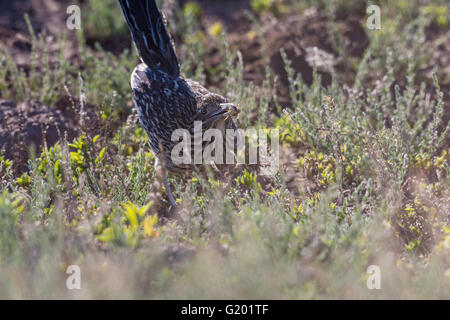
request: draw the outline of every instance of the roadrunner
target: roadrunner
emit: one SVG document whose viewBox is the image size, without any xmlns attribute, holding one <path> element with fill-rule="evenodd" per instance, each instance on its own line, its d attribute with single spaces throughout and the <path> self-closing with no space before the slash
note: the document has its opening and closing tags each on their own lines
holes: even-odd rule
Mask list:
<svg viewBox="0 0 450 320">
<path fill-rule="evenodd" d="M 167 191 L 170 203 L 176 207 L 176 203 L 167 180 L 166 170 L 179 172 L 194 167 L 194 165 L 180 165 L 171 160 L 172 149 L 179 141 L 172 141 L 172 135 L 176 129 L 187 129 L 190 133 L 194 133 L 194 122 L 201 122 L 203 131 L 213 128 L 218 129 L 225 135 L 225 130 L 230 129 L 236 131 L 237 127 L 232 117 L 239 112 L 238 108 L 226 100 L 223 96 L 210 92 L 198 83 L 180 76 L 180 67 L 170 35 L 166 28 L 165 21 L 154 0 L 119 0 L 138 52 L 143 63 L 138 65 L 134 70 L 131 77 L 131 86 L 133 93 L 134 101 L 141 124 L 148 134 L 150 145 L 157 158 L 155 166 L 157 177 L 161 179 Z"/>
</svg>

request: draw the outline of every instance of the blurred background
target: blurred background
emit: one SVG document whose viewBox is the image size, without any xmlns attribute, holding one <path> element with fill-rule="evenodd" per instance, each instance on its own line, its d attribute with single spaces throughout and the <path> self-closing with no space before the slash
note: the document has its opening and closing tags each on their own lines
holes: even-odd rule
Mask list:
<svg viewBox="0 0 450 320">
<path fill-rule="evenodd" d="M 0 0 L 0 292 L 0 298 L 176 298 L 309 299 L 450 298 L 450 213 L 449 176 L 450 146 L 450 10 L 448 0 L 400 0 L 394 1 L 334 0 L 159 0 L 175 42 L 183 74 L 218 92 L 240 105 L 239 127 L 281 131 L 281 171 L 276 177 L 261 176 L 258 166 L 247 166 L 229 176 L 206 179 L 195 176 L 170 178 L 182 210 L 171 217 L 165 191 L 156 194 L 158 201 L 147 204 L 155 174 L 147 136 L 137 123 L 129 83 L 131 72 L 139 62 L 129 31 L 117 0 Z M 83 291 L 70 291 L 65 287 L 66 267 L 73 264 L 81 265 Z M 367 290 L 367 266 L 380 265 L 382 273 L 382 290 Z M 81 29 L 69 31 L 67 24 L 69 5 L 80 6 Z M 372 4 L 381 9 L 380 29 L 369 29 L 367 9 Z"/>
</svg>

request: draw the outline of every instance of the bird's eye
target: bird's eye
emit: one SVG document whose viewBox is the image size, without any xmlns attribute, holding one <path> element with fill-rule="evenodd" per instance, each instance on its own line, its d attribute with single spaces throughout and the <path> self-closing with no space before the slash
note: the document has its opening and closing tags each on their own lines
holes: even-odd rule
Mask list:
<svg viewBox="0 0 450 320">
<path fill-rule="evenodd" d="M 205 115 L 207 114 L 207 109 L 206 108 L 202 110 L 202 114 Z"/>
</svg>

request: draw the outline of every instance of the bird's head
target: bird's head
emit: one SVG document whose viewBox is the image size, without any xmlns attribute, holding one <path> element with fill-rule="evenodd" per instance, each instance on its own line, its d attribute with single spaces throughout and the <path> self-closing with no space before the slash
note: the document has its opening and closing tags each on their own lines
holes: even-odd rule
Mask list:
<svg viewBox="0 0 450 320">
<path fill-rule="evenodd" d="M 240 112 L 239 108 L 233 104 L 227 102 L 222 96 L 211 94 L 204 98 L 199 105 L 196 113 L 194 116 L 193 121 L 201 121 L 204 129 L 216 127 L 219 122 L 226 121 L 239 114 Z"/>
</svg>

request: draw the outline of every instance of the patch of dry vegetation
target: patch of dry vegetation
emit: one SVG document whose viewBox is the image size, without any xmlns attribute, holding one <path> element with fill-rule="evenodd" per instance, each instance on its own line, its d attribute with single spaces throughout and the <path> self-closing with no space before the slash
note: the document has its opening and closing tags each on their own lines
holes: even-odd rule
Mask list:
<svg viewBox="0 0 450 320">
<path fill-rule="evenodd" d="M 79 33 L 75 54 L 67 61 L 64 40 L 49 39 L 32 33 L 24 38 L 31 65 L 19 65 L 12 53 L 17 47 L 1 48 L 5 54 L 0 63 L 0 99 L 0 114 L 15 114 L 15 119 L 0 119 L 17 128 L 1 132 L 0 168 L 0 298 L 181 298 L 306 299 L 329 298 L 450 298 L 450 168 L 448 70 L 450 25 L 445 1 L 398 1 L 383 5 L 383 30 L 372 31 L 365 29 L 365 8 L 360 1 L 301 1 L 251 1 L 245 24 L 232 31 L 233 14 L 217 23 L 208 4 L 187 2 L 173 8 L 167 0 L 169 23 L 176 36 L 184 73 L 217 89 L 242 107 L 241 128 L 280 129 L 281 168 L 275 176 L 262 176 L 259 166 L 245 166 L 222 176 L 170 176 L 180 207 L 176 212 L 169 211 L 167 196 L 155 183 L 154 161 L 144 130 L 138 124 L 132 108 L 128 78 L 137 60 L 126 35 L 110 49 L 114 54 L 92 43 L 98 38 L 107 48 L 108 38 L 122 31 L 124 21 L 115 16 L 116 8 L 90 0 L 89 29 Z M 40 122 L 48 114 L 59 120 L 47 124 L 47 137 L 31 139 L 37 146 L 30 149 L 29 157 L 10 152 L 15 140 L 22 150 L 29 141 L 7 134 L 32 129 L 28 123 Z M 66 290 L 66 271 L 68 265 L 79 265 L 82 273 L 82 291 Z M 371 265 L 381 266 L 383 290 L 367 290 L 367 269 Z M 25 112 L 15 105 L 44 106 L 37 111 Z M 112 24 L 113 35 L 105 32 L 104 25 Z M 106 19 L 92 20 L 94 15 L 102 15 Z"/>
</svg>

